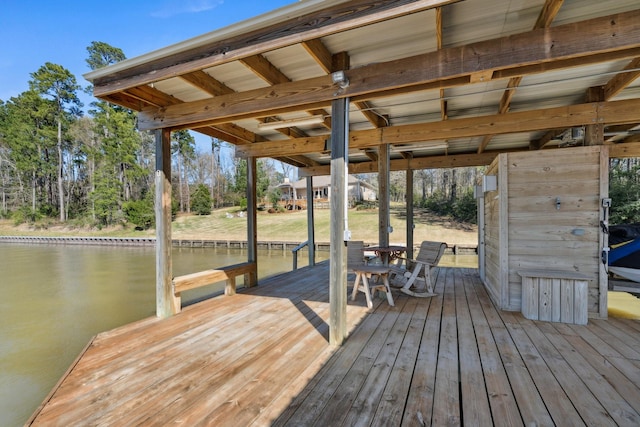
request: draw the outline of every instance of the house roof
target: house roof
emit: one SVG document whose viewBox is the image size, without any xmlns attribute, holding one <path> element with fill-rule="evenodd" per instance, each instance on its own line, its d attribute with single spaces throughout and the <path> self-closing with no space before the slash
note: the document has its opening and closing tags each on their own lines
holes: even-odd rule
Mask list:
<svg viewBox="0 0 640 427">
<path fill-rule="evenodd" d="M 556 148 L 604 139 L 615 156 L 640 156 L 640 8 L 636 0 L 535 0 L 525 1 L 487 0 L 462 1 L 412 0 L 303 0 L 272 12 L 87 74 L 97 97 L 139 111 L 140 129 L 188 128 L 235 144 L 239 156 L 274 157 L 301 168 L 300 175 L 328 175 L 330 155 L 327 151 L 331 125 L 331 101 L 348 96 L 350 137 L 349 164 L 351 173 L 376 172 L 379 146 L 389 143 L 392 169 L 486 165 L 502 151 Z M 334 83 L 332 72 L 343 70 L 350 84 L 345 89 Z M 288 126 L 273 130 L 261 123 L 290 121 Z M 305 125 L 295 121 L 313 116 Z"/>
<path fill-rule="evenodd" d="M 313 176 L 312 181 L 314 187 L 329 187 L 331 184 L 331 175 L 321 175 L 319 176 Z M 296 181 L 292 183 L 291 182 L 278 185 L 278 187 L 290 187 L 298 189 L 306 189 L 306 179 L 304 178 Z M 348 175 L 348 184 L 353 185 L 359 183 L 363 186 L 375 190 L 374 186 L 351 175 Z"/>
</svg>

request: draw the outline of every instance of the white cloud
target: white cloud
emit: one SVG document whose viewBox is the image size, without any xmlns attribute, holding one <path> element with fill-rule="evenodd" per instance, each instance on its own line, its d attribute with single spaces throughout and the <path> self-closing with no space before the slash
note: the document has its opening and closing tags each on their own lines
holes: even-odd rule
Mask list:
<svg viewBox="0 0 640 427">
<path fill-rule="evenodd" d="M 199 13 L 211 10 L 223 4 L 223 0 L 167 0 L 162 4 L 161 8 L 151 13 L 151 16 L 157 18 L 169 18 L 176 15 L 183 14 Z"/>
</svg>

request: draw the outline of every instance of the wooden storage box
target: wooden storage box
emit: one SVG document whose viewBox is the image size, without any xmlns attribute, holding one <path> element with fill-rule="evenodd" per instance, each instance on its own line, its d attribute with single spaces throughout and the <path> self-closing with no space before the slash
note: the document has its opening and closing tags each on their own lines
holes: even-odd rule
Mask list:
<svg viewBox="0 0 640 427">
<path fill-rule="evenodd" d="M 524 270 L 518 272 L 522 279 L 522 313 L 527 319 L 578 324 L 587 324 L 588 318 L 588 276 L 575 272 L 551 270 Z"/>
</svg>

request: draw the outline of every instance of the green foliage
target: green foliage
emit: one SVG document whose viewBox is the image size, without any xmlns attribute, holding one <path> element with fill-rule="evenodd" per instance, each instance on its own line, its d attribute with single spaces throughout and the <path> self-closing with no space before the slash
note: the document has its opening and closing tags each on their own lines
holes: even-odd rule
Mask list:
<svg viewBox="0 0 640 427">
<path fill-rule="evenodd" d="M 609 193 L 612 200 L 612 205 L 610 213 L 610 224 L 616 224 L 635 223 L 640 222 L 640 164 L 634 159 L 614 160 L 610 169 L 610 189 Z"/>
<path fill-rule="evenodd" d="M 146 230 L 152 227 L 155 221 L 155 217 L 153 197 L 146 197 L 140 200 L 133 200 L 124 203 L 123 208 L 124 215 L 128 222 L 130 222 L 135 225 L 137 230 Z"/>
<path fill-rule="evenodd" d="M 43 218 L 41 213 L 33 210 L 28 207 L 22 207 L 14 212 L 12 215 L 12 219 L 15 225 L 19 225 L 25 223 L 34 223 L 39 220 Z"/>
<path fill-rule="evenodd" d="M 199 215 L 210 215 L 211 213 L 212 199 L 208 188 L 203 184 L 198 184 L 191 198 L 191 211 Z"/>
<path fill-rule="evenodd" d="M 59 116 L 64 109 L 77 109 L 83 106 L 77 95 L 77 91 L 81 89 L 72 73 L 60 65 L 47 62 L 35 72 L 31 74 L 32 79 L 29 83 L 30 89 L 54 101 L 57 107 L 57 111 Z"/>
<path fill-rule="evenodd" d="M 443 192 L 436 191 L 425 199 L 423 200 L 421 208 L 423 207 L 438 215 L 451 215 L 453 212 L 453 207 L 451 203 L 449 198 L 442 193 Z"/>
<path fill-rule="evenodd" d="M 120 211 L 120 185 L 117 179 L 113 175 L 101 173 L 96 177 L 95 190 L 90 195 L 94 205 L 94 212 L 96 219 L 100 225 L 111 225 L 121 218 Z"/>
<path fill-rule="evenodd" d="M 477 219 L 477 203 L 473 196 L 473 189 L 469 188 L 463 193 L 461 197 L 452 202 L 449 197 L 440 192 L 436 192 L 426 198 L 422 204 L 422 206 L 437 215 L 446 216 L 450 216 L 456 220 L 461 222 L 476 223 Z"/>
<path fill-rule="evenodd" d="M 247 182 L 247 161 L 244 159 L 236 159 L 235 164 L 235 169 L 233 179 L 233 184 L 230 190 L 235 192 L 242 197 L 246 198 Z M 267 174 L 264 161 L 261 160 L 257 162 L 256 193 L 258 199 L 262 199 L 267 192 L 270 184 L 269 178 Z"/>
<path fill-rule="evenodd" d="M 269 200 L 272 205 L 273 208 L 276 208 L 281 197 L 281 192 L 279 188 L 275 187 L 269 191 L 268 196 Z"/>
<path fill-rule="evenodd" d="M 477 202 L 475 198 L 474 199 L 473 189 L 469 187 L 464 193 L 461 198 L 455 201 L 453 207 L 453 216 L 456 220 L 473 224 L 477 223 Z"/>
<path fill-rule="evenodd" d="M 241 198 L 239 204 L 240 210 L 245 211 L 247 210 L 248 202 L 246 196 L 245 198 Z"/>
<path fill-rule="evenodd" d="M 87 49 L 89 56 L 85 61 L 91 70 L 96 70 L 121 61 L 126 58 L 122 50 L 114 47 L 106 43 L 93 41 Z"/>
</svg>

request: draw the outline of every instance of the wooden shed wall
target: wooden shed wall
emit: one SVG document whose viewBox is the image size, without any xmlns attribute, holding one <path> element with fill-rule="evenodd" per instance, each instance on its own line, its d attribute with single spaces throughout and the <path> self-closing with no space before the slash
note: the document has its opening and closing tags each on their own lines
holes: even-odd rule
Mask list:
<svg viewBox="0 0 640 427">
<path fill-rule="evenodd" d="M 484 194 L 484 201 L 485 221 L 483 229 L 484 231 L 484 247 L 485 255 L 484 259 L 485 263 L 484 267 L 485 271 L 485 284 L 494 301 L 501 302 L 500 289 L 501 280 L 500 275 L 500 216 L 501 212 L 500 207 L 500 200 L 498 191 L 489 191 Z M 496 159 L 486 172 L 486 175 L 497 175 L 498 171 L 498 159 Z"/>
<path fill-rule="evenodd" d="M 571 147 L 562 157 L 551 151 L 500 154 L 491 168 L 498 177 L 498 191 L 485 194 L 486 285 L 502 309 L 520 311 L 522 298 L 522 280 L 517 271 L 531 269 L 562 270 L 586 274 L 589 278 L 588 312 L 592 316 L 606 316 L 606 275 L 600 261 L 600 257 L 603 241 L 599 224 L 602 218 L 601 199 L 608 196 L 608 158 L 605 147 Z M 560 209 L 556 205 L 556 200 L 560 200 Z M 501 265 L 507 268 L 496 270 Z"/>
</svg>

